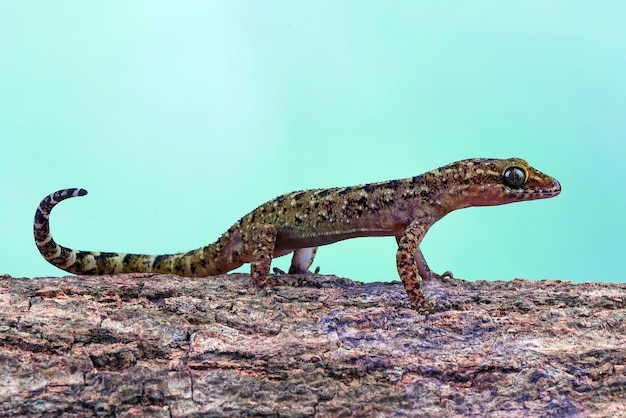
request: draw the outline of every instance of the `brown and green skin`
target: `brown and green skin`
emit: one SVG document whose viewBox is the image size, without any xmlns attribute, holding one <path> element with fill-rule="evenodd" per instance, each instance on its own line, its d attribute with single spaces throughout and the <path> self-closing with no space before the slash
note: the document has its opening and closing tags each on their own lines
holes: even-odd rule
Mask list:
<svg viewBox="0 0 626 418">
<path fill-rule="evenodd" d="M 453 210 L 474 206 L 488 206 L 553 197 L 560 193 L 561 187 L 557 180 L 540 172 L 521 159 L 492 159 L 479 158 L 459 161 L 410 178 L 346 187 L 299 191 L 282 195 L 260 206 L 240 219 L 213 244 L 184 253 L 161 255 L 110 253 L 74 250 L 58 245 L 51 236 L 49 225 L 50 212 L 57 203 L 68 198 L 86 195 L 84 189 L 67 189 L 58 191 L 43 199 L 36 212 L 34 222 L 35 241 L 43 257 L 52 264 L 70 273 L 94 275 L 139 272 L 169 273 L 200 277 L 225 273 L 247 263 L 251 263 L 251 275 L 256 285 L 261 286 L 274 283 L 270 270 L 271 259 L 294 252 L 289 274 L 308 274 L 317 247 L 350 238 L 376 236 L 395 236 L 398 246 L 396 260 L 398 272 L 413 307 L 423 313 L 436 310 L 423 296 L 419 280 L 440 277 L 430 270 L 419 247 L 427 231 L 434 223 Z"/>
</svg>

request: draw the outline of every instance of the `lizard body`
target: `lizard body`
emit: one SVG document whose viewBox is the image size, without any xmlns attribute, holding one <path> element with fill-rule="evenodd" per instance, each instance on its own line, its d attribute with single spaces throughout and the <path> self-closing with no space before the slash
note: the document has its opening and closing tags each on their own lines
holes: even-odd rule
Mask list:
<svg viewBox="0 0 626 418">
<path fill-rule="evenodd" d="M 58 191 L 44 198 L 37 209 L 34 221 L 34 233 L 37 246 L 44 258 L 57 267 L 74 274 L 110 274 L 134 272 L 174 273 L 179 275 L 200 277 L 225 273 L 247 263 L 251 263 L 251 277 L 259 287 L 273 282 L 269 273 L 272 258 L 294 252 L 289 274 L 308 274 L 317 247 L 350 238 L 373 236 L 394 236 L 398 244 L 396 262 L 398 271 L 413 307 L 426 313 L 435 309 L 423 296 L 419 278 L 428 279 L 437 276 L 429 268 L 418 246 L 430 227 L 438 220 L 453 210 L 473 206 L 488 206 L 553 197 L 560 193 L 561 187 L 557 180 L 540 172 L 521 159 L 482 159 L 478 158 L 459 161 L 411 178 L 346 187 L 298 191 L 282 195 L 260 206 L 240 219 L 213 244 L 184 253 L 160 255 L 153 255 L 95 252 L 70 249 L 57 244 L 51 236 L 49 225 L 50 212 L 57 203 L 71 197 L 82 196 L 88 193 L 83 189 L 67 189 Z"/>
</svg>

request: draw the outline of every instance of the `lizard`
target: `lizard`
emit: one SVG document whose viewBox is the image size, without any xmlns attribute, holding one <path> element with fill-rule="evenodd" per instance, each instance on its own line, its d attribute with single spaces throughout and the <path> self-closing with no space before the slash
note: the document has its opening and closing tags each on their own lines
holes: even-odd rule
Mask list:
<svg viewBox="0 0 626 418">
<path fill-rule="evenodd" d="M 458 209 L 476 206 L 492 206 L 557 196 L 562 188 L 557 180 L 539 171 L 520 158 L 499 159 L 475 158 L 458 161 L 410 178 L 343 187 L 303 190 L 281 195 L 261 205 L 241 218 L 214 243 L 191 251 L 173 254 L 153 255 L 74 250 L 57 244 L 51 236 L 49 221 L 52 208 L 58 203 L 69 198 L 87 195 L 87 190 L 76 188 L 60 190 L 45 197 L 37 208 L 34 219 L 34 235 L 36 244 L 43 257 L 53 265 L 73 274 L 93 275 L 141 272 L 169 273 L 192 277 L 203 277 L 225 273 L 250 262 L 251 279 L 260 287 L 274 284 L 270 271 L 272 259 L 294 252 L 288 274 L 308 274 L 318 246 L 356 237 L 393 236 L 397 241 L 396 266 L 412 307 L 420 312 L 427 313 L 441 310 L 424 298 L 420 281 L 453 276 L 448 272 L 438 275 L 429 268 L 419 246 L 430 227 L 447 214 Z"/>
</svg>

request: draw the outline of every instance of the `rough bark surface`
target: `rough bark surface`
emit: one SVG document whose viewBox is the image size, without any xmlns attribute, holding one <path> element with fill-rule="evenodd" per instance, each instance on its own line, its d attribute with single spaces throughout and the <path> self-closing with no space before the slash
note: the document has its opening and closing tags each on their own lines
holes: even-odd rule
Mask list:
<svg viewBox="0 0 626 418">
<path fill-rule="evenodd" d="M 575 284 L 559 281 L 468 282 L 457 280 L 427 282 L 425 295 L 450 307 L 446 312 L 423 316 L 410 309 L 402 286 L 399 282 L 362 284 L 331 276 L 309 276 L 310 286 L 256 289 L 248 275 L 234 274 L 199 279 L 165 275 L 129 275 L 24 279 L 0 275 L 0 415 L 131 416 L 415 416 L 626 416 L 626 284 Z"/>
</svg>

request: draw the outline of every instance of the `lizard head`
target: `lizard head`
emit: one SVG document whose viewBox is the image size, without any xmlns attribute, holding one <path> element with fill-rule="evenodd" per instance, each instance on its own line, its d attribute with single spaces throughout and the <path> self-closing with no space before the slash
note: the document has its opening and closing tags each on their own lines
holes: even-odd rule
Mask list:
<svg viewBox="0 0 626 418">
<path fill-rule="evenodd" d="M 472 159 L 460 161 L 441 168 L 441 174 L 448 178 L 451 184 L 457 184 L 457 190 L 451 192 L 451 196 L 459 207 L 476 206 L 492 206 L 520 201 L 542 199 L 557 196 L 561 190 L 560 183 L 555 179 L 530 166 L 525 160 L 516 158 L 508 159 Z"/>
</svg>

